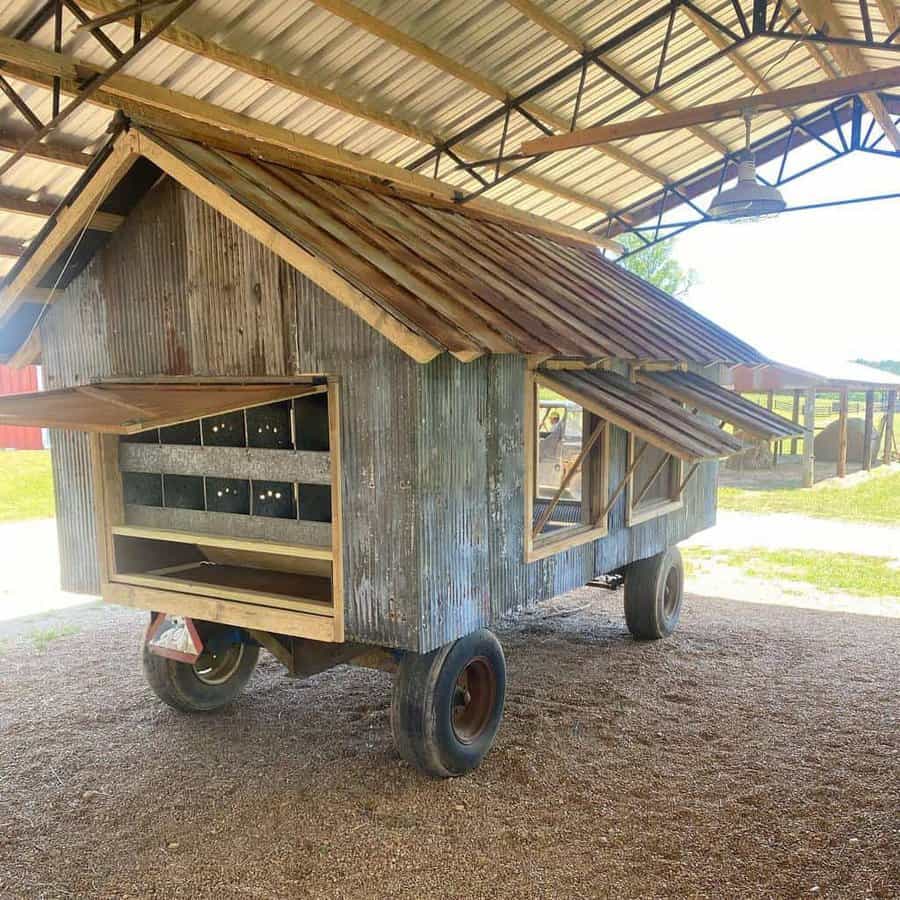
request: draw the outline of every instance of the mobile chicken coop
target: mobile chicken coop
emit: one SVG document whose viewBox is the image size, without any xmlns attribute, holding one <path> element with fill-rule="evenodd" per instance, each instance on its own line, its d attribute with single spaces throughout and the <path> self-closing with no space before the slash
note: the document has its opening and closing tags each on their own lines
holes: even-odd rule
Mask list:
<svg viewBox="0 0 900 900">
<path fill-rule="evenodd" d="M 348 661 L 396 669 L 391 723 L 398 748 L 407 761 L 436 776 L 461 774 L 477 765 L 491 746 L 502 715 L 505 685 L 504 654 L 488 627 L 517 611 L 604 575 L 624 575 L 627 626 L 637 638 L 664 638 L 677 626 L 684 576 L 676 543 L 714 522 L 718 459 L 742 449 L 736 431 L 774 439 L 794 433 L 791 425 L 721 386 L 733 364 L 764 364 L 761 354 L 666 294 L 619 268 L 575 236 L 522 219 L 522 225 L 289 157 L 264 160 L 137 126 L 117 136 L 5 282 L 3 352 L 39 347 L 50 391 L 0 400 L 0 423 L 50 426 L 66 587 L 101 591 L 104 601 L 153 611 L 143 657 L 146 676 L 159 697 L 180 710 L 213 710 L 231 701 L 250 676 L 262 646 L 299 677 Z M 84 239 L 86 222 L 99 210 L 124 217 L 116 232 Z M 158 646 L 173 620 L 183 645 Z"/>
</svg>

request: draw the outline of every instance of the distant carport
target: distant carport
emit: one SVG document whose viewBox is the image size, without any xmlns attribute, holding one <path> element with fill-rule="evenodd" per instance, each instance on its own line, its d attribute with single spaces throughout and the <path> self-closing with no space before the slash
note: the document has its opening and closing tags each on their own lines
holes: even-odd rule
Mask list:
<svg viewBox="0 0 900 900">
<path fill-rule="evenodd" d="M 869 450 L 863 454 L 863 468 L 868 471 L 880 454 L 884 464 L 889 464 L 897 449 L 893 430 L 900 376 L 865 365 L 849 362 L 817 362 L 796 366 L 780 363 L 773 363 L 758 367 L 738 366 L 733 371 L 733 388 L 740 393 L 766 393 L 768 410 L 774 409 L 777 394 L 792 394 L 792 421 L 799 422 L 802 401 L 805 436 L 802 442 L 803 485 L 810 488 L 814 481 L 814 451 L 816 395 L 822 393 L 839 395 L 839 442 L 836 475 L 843 478 L 847 473 L 847 458 L 849 403 L 851 392 L 865 392 L 865 422 L 863 446 Z M 876 404 L 876 394 L 880 394 L 880 405 L 884 412 L 877 446 L 875 446 L 874 416 Z M 791 444 L 796 448 L 796 439 Z"/>
</svg>

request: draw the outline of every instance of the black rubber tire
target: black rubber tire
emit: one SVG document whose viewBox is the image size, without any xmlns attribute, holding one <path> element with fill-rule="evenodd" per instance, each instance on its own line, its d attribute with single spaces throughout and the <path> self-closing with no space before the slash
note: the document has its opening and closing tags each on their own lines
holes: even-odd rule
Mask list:
<svg viewBox="0 0 900 900">
<path fill-rule="evenodd" d="M 667 637 L 673 633 L 678 624 L 683 603 L 684 587 L 684 568 L 679 548 L 672 546 L 663 553 L 631 564 L 625 570 L 624 606 L 627 626 L 631 634 L 638 640 L 654 640 Z M 667 584 L 669 589 L 667 603 Z"/>
<path fill-rule="evenodd" d="M 224 682 L 217 684 L 207 684 L 198 677 L 192 665 L 157 655 L 149 650 L 148 645 L 144 642 L 142 650 L 143 671 L 147 682 L 157 696 L 172 708 L 187 713 L 207 713 L 220 710 L 233 702 L 251 677 L 258 661 L 259 647 L 253 644 L 242 644 L 242 655 L 235 671 Z"/>
<path fill-rule="evenodd" d="M 391 726 L 396 747 L 403 759 L 424 773 L 439 778 L 460 776 L 477 768 L 491 748 L 502 719 L 505 699 L 506 669 L 502 647 L 492 631 L 482 629 L 427 654 L 407 653 L 402 659 L 394 684 L 391 712 Z M 459 709 L 457 681 L 467 667 L 469 672 L 483 672 L 479 679 L 491 681 L 489 698 L 482 704 L 484 711 L 471 735 L 461 739 L 455 723 L 454 711 Z"/>
</svg>

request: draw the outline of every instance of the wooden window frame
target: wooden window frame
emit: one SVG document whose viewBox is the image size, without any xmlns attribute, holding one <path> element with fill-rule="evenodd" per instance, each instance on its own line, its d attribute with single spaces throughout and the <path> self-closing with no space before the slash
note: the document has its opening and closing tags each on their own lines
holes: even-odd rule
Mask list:
<svg viewBox="0 0 900 900">
<path fill-rule="evenodd" d="M 529 371 L 526 375 L 524 426 L 525 467 L 524 488 L 524 556 L 527 564 L 602 538 L 609 533 L 608 519 L 610 423 L 606 422 L 605 429 L 587 455 L 586 465 L 600 469 L 596 475 L 591 474 L 592 469 L 587 469 L 587 491 L 591 514 L 602 518 L 599 524 L 588 522 L 545 535 L 533 536 L 534 501 L 538 470 L 538 443 L 536 437 L 536 427 L 538 408 L 538 391 L 541 380 L 539 374 Z M 599 423 L 605 422 L 601 417 L 579 404 L 592 421 Z M 549 389 L 565 397 L 557 388 L 546 385 Z M 583 441 L 588 439 L 591 432 L 583 433 Z"/>
<path fill-rule="evenodd" d="M 634 503 L 636 491 L 634 483 L 635 471 L 629 476 L 626 488 L 626 506 L 625 521 L 626 527 L 631 527 L 681 509 L 684 505 L 683 495 L 685 483 L 684 468 L 684 461 L 673 454 L 667 452 L 667 458 L 674 471 L 672 481 L 672 492 L 668 500 L 660 500 L 650 503 L 643 507 L 635 507 Z M 627 433 L 626 471 L 632 468 L 635 452 L 635 434 Z M 638 485 L 637 492 L 644 486 Z M 656 448 L 665 452 L 662 448 Z"/>
<path fill-rule="evenodd" d="M 233 625 L 259 631 L 286 634 L 326 642 L 344 642 L 343 554 L 340 428 L 340 380 L 329 376 L 327 382 L 331 501 L 332 509 L 330 546 L 308 546 L 255 538 L 164 530 L 126 524 L 122 476 L 119 466 L 119 434 L 94 433 L 90 436 L 96 531 L 102 598 L 105 602 Z M 287 597 L 281 605 L 267 603 L 264 595 L 249 591 L 211 586 L 208 592 L 191 582 L 180 582 L 175 578 L 162 579 L 149 572 L 145 575 L 119 573 L 116 564 L 115 539 L 117 535 L 218 547 L 222 550 L 302 561 L 303 571 L 330 570 L 332 612 L 324 614 L 309 601 Z"/>
</svg>

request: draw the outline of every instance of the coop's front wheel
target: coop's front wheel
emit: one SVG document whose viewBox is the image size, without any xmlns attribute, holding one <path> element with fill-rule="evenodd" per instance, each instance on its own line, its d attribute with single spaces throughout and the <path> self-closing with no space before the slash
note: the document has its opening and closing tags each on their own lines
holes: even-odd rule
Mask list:
<svg viewBox="0 0 900 900">
<path fill-rule="evenodd" d="M 630 564 L 625 571 L 624 605 L 627 627 L 635 638 L 643 640 L 661 639 L 672 634 L 678 623 L 683 603 L 684 571 L 681 555 L 677 547 L 670 547 L 664 553 Z"/>
<path fill-rule="evenodd" d="M 428 654 L 408 653 L 403 657 L 394 685 L 391 713 L 391 724 L 396 747 L 403 758 L 424 773 L 437 777 L 450 777 L 462 775 L 476 768 L 491 748 L 502 718 L 505 698 L 505 658 L 499 641 L 490 631 L 482 629 Z"/>
<path fill-rule="evenodd" d="M 145 641 L 142 651 L 143 671 L 148 684 L 162 701 L 179 711 L 191 713 L 216 711 L 232 703 L 250 678 L 258 662 L 259 646 L 236 641 L 218 643 L 214 650 L 206 648 L 196 663 L 191 664 L 160 656 L 152 652 Z"/>
</svg>

